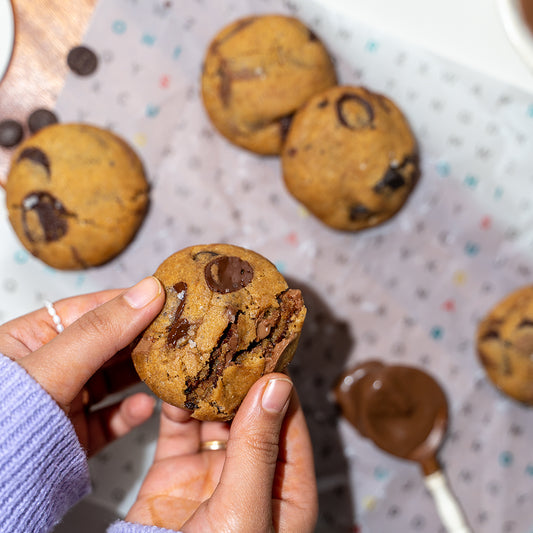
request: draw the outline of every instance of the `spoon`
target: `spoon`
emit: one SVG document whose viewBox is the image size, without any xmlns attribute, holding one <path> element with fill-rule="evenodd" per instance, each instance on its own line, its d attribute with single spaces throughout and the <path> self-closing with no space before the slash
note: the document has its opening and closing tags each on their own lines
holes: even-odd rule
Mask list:
<svg viewBox="0 0 533 533">
<path fill-rule="evenodd" d="M 376 360 L 369 360 L 347 371 L 342 375 L 334 390 L 337 403 L 346 419 L 358 430 L 361 435 L 371 440 L 381 449 L 399 458 L 417 462 L 422 469 L 425 485 L 433 497 L 440 518 L 448 533 L 471 533 L 463 513 L 448 485 L 444 474 L 437 458 L 437 453 L 445 437 L 448 424 L 448 405 L 446 397 L 441 387 L 429 374 L 413 367 L 394 365 L 386 365 Z"/>
</svg>

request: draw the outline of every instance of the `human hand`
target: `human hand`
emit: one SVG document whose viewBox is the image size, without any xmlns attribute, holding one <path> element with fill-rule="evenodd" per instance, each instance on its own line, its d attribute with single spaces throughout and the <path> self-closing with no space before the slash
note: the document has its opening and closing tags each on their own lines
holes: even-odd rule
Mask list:
<svg viewBox="0 0 533 533">
<path fill-rule="evenodd" d="M 269 374 L 258 380 L 250 390 L 231 424 L 219 422 L 201 422 L 190 417 L 190 412 L 164 404 L 162 408 L 160 431 L 153 464 L 144 481 L 136 501 L 126 517 L 127 521 L 193 533 L 209 531 L 233 533 L 246 532 L 262 533 L 271 532 L 303 533 L 312 531 L 316 522 L 318 506 L 311 442 L 302 410 L 289 378 L 282 374 Z M 227 441 L 227 450 L 200 451 L 200 443 L 212 440 Z"/>
<path fill-rule="evenodd" d="M 105 395 L 122 389 L 135 381 L 136 375 L 127 352 L 116 353 L 129 345 L 142 330 L 152 321 L 164 304 L 164 292 L 160 284 L 154 277 L 148 277 L 126 291 L 110 290 L 65 299 L 55 303 L 55 309 L 65 328 L 59 336 L 51 317 L 44 308 L 15 319 L 0 326 L 0 352 L 20 364 L 51 396 L 70 417 L 80 442 L 91 455 L 116 438 L 125 434 L 149 418 L 153 411 L 155 400 L 147 394 L 139 393 L 127 398 L 117 404 L 93 411 L 88 408 L 102 399 Z"/>
</svg>

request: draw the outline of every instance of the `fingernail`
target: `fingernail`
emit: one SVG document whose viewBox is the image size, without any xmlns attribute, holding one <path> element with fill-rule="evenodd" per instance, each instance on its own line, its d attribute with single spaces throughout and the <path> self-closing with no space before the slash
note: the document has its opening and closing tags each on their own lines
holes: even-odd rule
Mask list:
<svg viewBox="0 0 533 533">
<path fill-rule="evenodd" d="M 123 296 L 124 298 L 131 307 L 135 309 L 140 309 L 144 307 L 154 300 L 158 296 L 162 293 L 162 286 L 158 279 L 152 276 L 144 279 L 126 291 Z"/>
<path fill-rule="evenodd" d="M 262 408 L 272 413 L 280 413 L 283 411 L 289 400 L 293 385 L 292 382 L 287 379 L 277 378 L 269 381 L 262 395 Z"/>
</svg>

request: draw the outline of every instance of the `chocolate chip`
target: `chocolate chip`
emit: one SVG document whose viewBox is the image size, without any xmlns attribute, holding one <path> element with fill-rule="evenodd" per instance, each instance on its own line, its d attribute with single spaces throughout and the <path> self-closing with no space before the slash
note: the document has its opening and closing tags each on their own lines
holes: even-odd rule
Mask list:
<svg viewBox="0 0 533 533">
<path fill-rule="evenodd" d="M 322 100 L 317 104 L 317 108 L 322 108 L 320 109 L 327 107 L 327 106 L 329 103 L 328 99 L 327 98 L 323 100 Z"/>
<path fill-rule="evenodd" d="M 221 255 L 216 252 L 212 251 L 202 251 L 193 255 L 192 258 L 195 262 L 196 261 L 203 258 L 201 257 L 204 255 L 206 255 L 211 257 L 215 257 L 219 255 Z"/>
<path fill-rule="evenodd" d="M 382 178 L 372 189 L 377 193 L 382 193 L 386 189 L 394 191 L 402 187 L 406 184 L 405 178 L 403 176 L 399 171 L 398 168 L 389 167 Z"/>
<path fill-rule="evenodd" d="M 70 50 L 67 57 L 67 65 L 73 72 L 81 76 L 87 76 L 91 74 L 96 70 L 98 63 L 98 59 L 96 55 L 92 50 L 85 46 L 77 46 Z"/>
<path fill-rule="evenodd" d="M 11 147 L 17 145 L 22 140 L 23 136 L 23 130 L 22 125 L 18 122 L 11 119 L 7 119 L 0 122 L 0 146 L 7 147 Z"/>
<path fill-rule="evenodd" d="M 361 204 L 354 204 L 349 209 L 349 218 L 351 221 L 364 220 L 368 218 L 372 213 L 368 208 Z"/>
<path fill-rule="evenodd" d="M 311 42 L 319 41 L 319 39 L 317 35 L 310 29 L 308 29 L 308 33 L 309 39 Z"/>
<path fill-rule="evenodd" d="M 247 285 L 252 281 L 254 272 L 252 266 L 246 261 L 234 256 L 220 256 L 207 264 L 205 268 L 204 273 L 207 285 L 212 291 L 224 294 L 239 290 Z"/>
<path fill-rule="evenodd" d="M 374 118 L 374 112 L 372 107 L 368 101 L 356 94 L 352 93 L 346 93 L 340 96 L 336 102 L 336 107 L 338 119 L 340 124 L 349 129 L 355 130 L 361 128 L 365 128 L 371 126 Z M 358 112 L 355 117 L 350 117 L 344 108 L 345 105 L 351 102 L 355 102 L 361 105 L 364 109 L 367 115 L 366 119 L 360 119 Z"/>
<path fill-rule="evenodd" d="M 28 126 L 30 131 L 34 133 L 45 127 L 58 122 L 57 116 L 51 111 L 47 109 L 41 108 L 37 109 L 31 113 L 28 119 Z"/>
<path fill-rule="evenodd" d="M 490 330 L 482 336 L 480 340 L 482 341 L 494 339 L 500 339 L 500 336 L 498 332 L 494 330 Z"/>
<path fill-rule="evenodd" d="M 174 316 L 172 324 L 168 328 L 167 337 L 166 341 L 168 345 L 175 347 L 181 339 L 187 335 L 190 325 L 189 321 L 185 318 L 181 318 L 185 305 L 187 289 L 187 283 L 180 281 L 173 286 L 173 290 L 176 292 L 178 303 Z"/>
<path fill-rule="evenodd" d="M 529 319 L 526 318 L 520 323 L 518 327 L 520 328 L 527 327 L 533 327 L 533 321 Z"/>
<path fill-rule="evenodd" d="M 41 191 L 28 194 L 23 200 L 22 205 L 22 222 L 25 234 L 30 242 L 36 242 L 40 241 L 51 242 L 59 240 L 67 233 L 68 227 L 67 217 L 70 215 L 58 199 L 46 192 Z M 28 215 L 33 212 L 36 213 L 38 218 L 42 233 L 36 230 L 35 226 L 28 223 Z"/>
<path fill-rule="evenodd" d="M 48 158 L 46 154 L 38 148 L 34 147 L 30 147 L 23 149 L 17 160 L 19 162 L 25 159 L 27 159 L 35 163 L 44 167 L 48 175 L 50 175 L 50 163 Z"/>
</svg>

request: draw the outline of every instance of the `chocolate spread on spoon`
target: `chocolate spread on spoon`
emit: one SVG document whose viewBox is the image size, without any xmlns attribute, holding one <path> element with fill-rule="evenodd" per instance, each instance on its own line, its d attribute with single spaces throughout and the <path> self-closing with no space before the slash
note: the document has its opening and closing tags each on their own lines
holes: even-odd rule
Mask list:
<svg viewBox="0 0 533 533">
<path fill-rule="evenodd" d="M 394 365 L 385 365 L 378 361 L 367 361 L 344 373 L 335 389 L 336 399 L 345 417 L 363 436 L 372 440 L 379 448 L 398 457 L 419 462 L 426 476 L 440 469 L 436 457 L 436 453 L 445 435 L 448 417 L 447 401 L 444 392 L 436 381 L 426 373 L 413 367 Z"/>
</svg>

